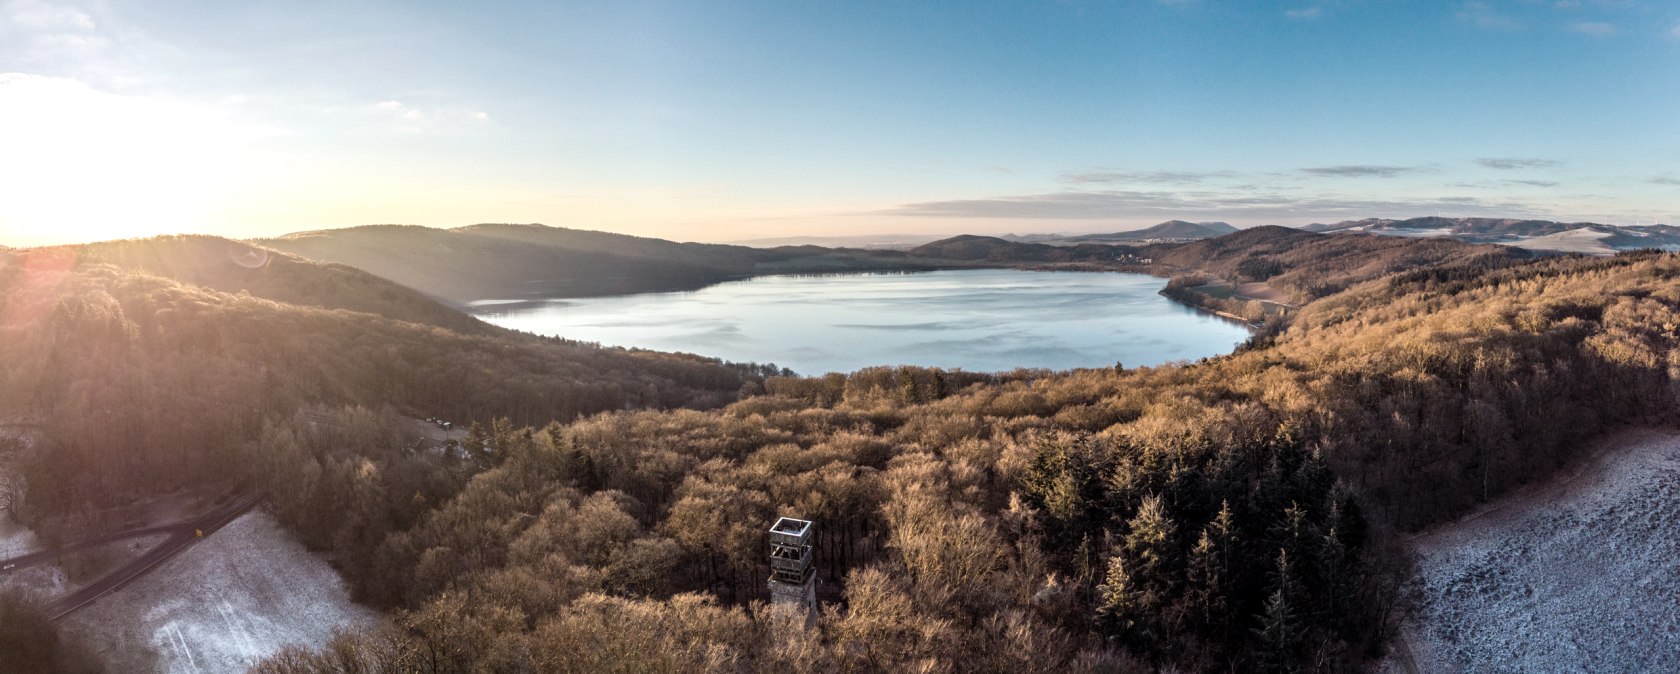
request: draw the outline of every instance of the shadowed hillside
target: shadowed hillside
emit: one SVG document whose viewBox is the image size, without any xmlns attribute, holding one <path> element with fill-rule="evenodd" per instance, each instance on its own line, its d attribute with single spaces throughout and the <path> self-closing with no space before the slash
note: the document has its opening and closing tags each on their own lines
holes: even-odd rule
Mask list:
<svg viewBox="0 0 1680 674">
<path fill-rule="evenodd" d="M 626 293 L 699 286 L 748 274 L 758 260 L 775 257 L 770 253 L 748 247 L 677 243 L 631 236 L 530 225 L 484 225 L 448 230 L 411 226 L 382 225 L 294 234 L 257 243 L 312 259 L 347 264 L 459 305 L 479 299 L 520 299 Z"/>
</svg>

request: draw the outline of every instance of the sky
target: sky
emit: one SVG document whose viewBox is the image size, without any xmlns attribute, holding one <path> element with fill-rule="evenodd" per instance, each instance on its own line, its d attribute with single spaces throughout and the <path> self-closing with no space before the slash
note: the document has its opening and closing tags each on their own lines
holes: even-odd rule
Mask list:
<svg viewBox="0 0 1680 674">
<path fill-rule="evenodd" d="M 252 237 L 383 222 L 448 227 L 484 222 L 532 222 L 703 242 L 787 236 L 1122 231 L 1176 218 L 1251 226 L 1429 215 L 1680 223 L 1680 4 L 1671 0 L 1286 0 L 1177 0 L 710 2 L 168 2 L 0 0 L 0 245 L 22 246 L 186 232 Z"/>
</svg>

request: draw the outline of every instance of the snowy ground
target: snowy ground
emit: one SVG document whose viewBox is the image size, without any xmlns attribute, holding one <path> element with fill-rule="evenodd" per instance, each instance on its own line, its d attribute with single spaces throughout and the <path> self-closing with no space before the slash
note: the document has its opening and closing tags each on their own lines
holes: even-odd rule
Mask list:
<svg viewBox="0 0 1680 674">
<path fill-rule="evenodd" d="M 0 560 L 24 555 L 37 551 L 40 546 L 32 530 L 17 524 L 7 513 L 0 513 Z"/>
<path fill-rule="evenodd" d="M 81 640 L 99 654 L 112 672 L 242 672 L 257 660 L 292 642 L 320 646 L 336 627 L 372 623 L 377 614 L 350 601 L 345 583 L 328 564 L 299 545 L 267 514 L 254 510 L 123 589 L 70 616 L 63 622 L 64 638 Z"/>
<path fill-rule="evenodd" d="M 1607 442 L 1573 474 L 1505 499 L 1471 518 L 1419 536 L 1412 542 L 1418 554 L 1417 606 L 1405 630 L 1419 672 L 1680 672 L 1680 430 L 1623 433 Z"/>
</svg>

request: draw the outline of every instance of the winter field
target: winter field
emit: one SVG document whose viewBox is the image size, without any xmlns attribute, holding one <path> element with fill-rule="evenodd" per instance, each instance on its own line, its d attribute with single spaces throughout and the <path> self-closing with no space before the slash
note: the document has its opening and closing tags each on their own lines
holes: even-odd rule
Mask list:
<svg viewBox="0 0 1680 674">
<path fill-rule="evenodd" d="M 1412 613 L 1404 634 L 1419 672 L 1680 672 L 1680 430 L 1640 430 L 1611 437 L 1571 473 L 1508 497 L 1461 521 L 1418 536 L 1413 543 L 1418 556 Z"/>
</svg>

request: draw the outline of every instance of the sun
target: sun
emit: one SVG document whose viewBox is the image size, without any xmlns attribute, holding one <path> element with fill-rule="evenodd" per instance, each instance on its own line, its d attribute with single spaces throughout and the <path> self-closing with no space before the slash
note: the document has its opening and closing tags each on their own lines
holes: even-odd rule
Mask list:
<svg viewBox="0 0 1680 674">
<path fill-rule="evenodd" d="M 0 73 L 0 244 L 34 245 L 122 238 L 199 229 L 239 167 L 235 137 L 215 113 L 186 104 L 101 92 L 69 79 Z"/>
</svg>

